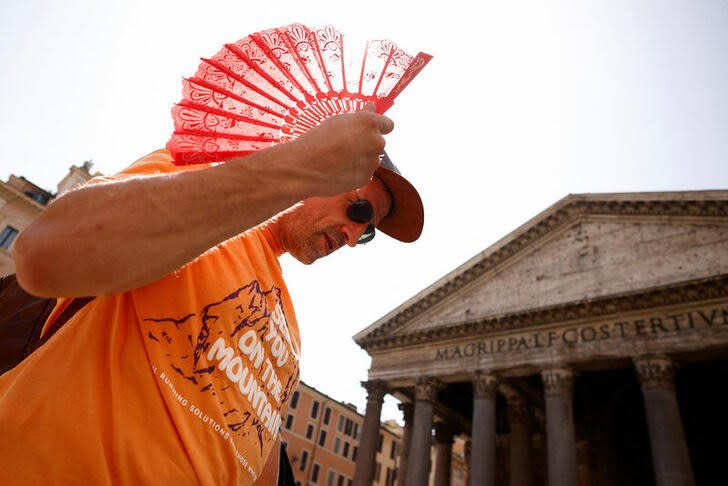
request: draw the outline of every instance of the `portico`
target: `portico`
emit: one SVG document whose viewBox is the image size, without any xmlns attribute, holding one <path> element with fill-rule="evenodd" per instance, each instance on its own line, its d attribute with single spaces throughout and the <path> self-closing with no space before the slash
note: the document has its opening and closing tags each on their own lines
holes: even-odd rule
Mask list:
<svg viewBox="0 0 728 486">
<path fill-rule="evenodd" d="M 449 484 L 447 457 L 452 434 L 470 439 L 470 485 L 536 485 L 623 484 L 692 485 L 699 476 L 716 482 L 725 478 L 706 439 L 728 429 L 725 413 L 708 417 L 698 411 L 728 407 L 728 392 L 701 389 L 717 376 L 728 376 L 728 190 L 670 193 L 575 195 L 566 197 L 355 336 L 355 341 L 373 357 L 367 386 L 375 382 L 403 402 L 406 435 L 400 465 L 406 468 L 403 485 L 427 485 L 431 445 L 438 449 L 432 469 L 436 486 Z M 377 424 L 381 407 L 367 407 L 367 423 Z M 365 424 L 359 458 L 367 457 L 367 433 Z"/>
</svg>

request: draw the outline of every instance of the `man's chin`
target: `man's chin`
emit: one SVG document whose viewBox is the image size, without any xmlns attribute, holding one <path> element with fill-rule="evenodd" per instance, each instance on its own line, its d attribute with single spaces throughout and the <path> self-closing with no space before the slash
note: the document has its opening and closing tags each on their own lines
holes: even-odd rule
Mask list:
<svg viewBox="0 0 728 486">
<path fill-rule="evenodd" d="M 314 253 L 312 254 L 308 253 L 290 252 L 291 256 L 292 256 L 301 263 L 305 265 L 310 265 L 320 258 L 320 256 Z"/>
</svg>

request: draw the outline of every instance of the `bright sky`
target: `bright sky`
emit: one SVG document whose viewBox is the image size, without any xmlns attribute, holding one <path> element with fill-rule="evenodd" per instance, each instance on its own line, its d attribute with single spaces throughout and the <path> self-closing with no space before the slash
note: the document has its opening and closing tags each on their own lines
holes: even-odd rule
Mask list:
<svg viewBox="0 0 728 486">
<path fill-rule="evenodd" d="M 0 2 L 0 178 L 20 174 L 52 191 L 71 165 L 93 158 L 95 169 L 110 175 L 166 142 L 172 130 L 169 109 L 180 97 L 181 77 L 193 74 L 200 57 L 213 55 L 222 45 L 263 29 L 299 21 L 312 26 L 331 24 L 346 32 L 369 38 L 389 38 L 410 52 L 426 51 L 435 57 L 388 113 L 398 125 L 388 139 L 388 153 L 423 196 L 427 219 L 421 239 L 413 245 L 400 244 L 380 234 L 367 248 L 347 248 L 308 268 L 287 257 L 283 262 L 302 328 L 304 381 L 337 399 L 356 403 L 362 412 L 366 396 L 358 381 L 366 379 L 369 357 L 352 342 L 351 336 L 569 193 L 718 189 L 728 189 L 728 1 L 717 0 L 501 1 L 476 2 L 461 0 L 435 3 L 382 1 L 355 2 L 270 0 L 266 2 L 117 0 L 104 2 L 29 0 Z M 392 399 L 387 399 L 382 418 L 401 418 Z"/>
</svg>

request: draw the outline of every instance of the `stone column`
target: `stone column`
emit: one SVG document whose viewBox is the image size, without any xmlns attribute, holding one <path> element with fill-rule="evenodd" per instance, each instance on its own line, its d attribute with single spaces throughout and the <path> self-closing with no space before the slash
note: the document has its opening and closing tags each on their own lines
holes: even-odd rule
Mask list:
<svg viewBox="0 0 728 486">
<path fill-rule="evenodd" d="M 448 423 L 440 422 L 435 425 L 435 434 L 436 456 L 434 482 L 434 486 L 450 486 L 452 453 L 453 435 L 453 429 Z"/>
<path fill-rule="evenodd" d="M 366 408 L 357 458 L 353 484 L 356 486 L 371 486 L 375 468 L 376 449 L 379 433 L 381 410 L 384 396 L 387 392 L 387 388 L 386 383 L 380 380 L 374 380 L 372 381 L 362 382 L 362 386 L 367 390 L 368 395 Z"/>
<path fill-rule="evenodd" d="M 523 399 L 514 396 L 508 399 L 508 416 L 510 432 L 510 461 L 509 465 L 510 481 L 510 486 L 532 486 L 531 437 L 531 425 L 529 411 Z"/>
<path fill-rule="evenodd" d="M 496 429 L 495 431 L 497 384 L 497 380 L 495 376 L 483 373 L 476 373 L 473 383 L 473 395 L 474 399 L 473 406 L 471 458 L 470 463 L 470 485 L 475 486 L 495 486 L 496 442 Z"/>
<path fill-rule="evenodd" d="M 415 394 L 416 398 L 414 414 L 414 421 L 408 461 L 408 467 L 406 479 L 406 486 L 426 486 L 428 479 L 430 460 L 430 450 L 432 438 L 433 410 L 433 403 L 436 399 L 438 390 L 443 386 L 436 378 L 426 377 L 417 380 Z"/>
<path fill-rule="evenodd" d="M 466 480 L 465 485 L 471 485 L 470 473 L 471 469 L 470 465 L 471 463 L 471 456 L 472 442 L 470 438 L 465 441 L 464 448 L 464 453 L 466 476 Z"/>
<path fill-rule="evenodd" d="M 546 407 L 546 429 L 548 484 L 562 486 L 578 486 L 578 474 L 576 452 L 575 427 L 573 413 L 572 395 L 573 385 L 573 374 L 570 369 L 562 368 L 554 368 L 541 371 L 542 377 L 544 383 Z"/>
<path fill-rule="evenodd" d="M 408 458 L 412 434 L 413 423 L 414 405 L 411 403 L 401 402 L 398 407 L 403 413 L 404 423 L 403 436 L 400 444 L 399 457 L 399 462 L 397 476 L 397 486 L 405 486 L 408 463 Z"/>
<path fill-rule="evenodd" d="M 694 478 L 675 392 L 673 363 L 669 358 L 662 356 L 644 356 L 633 359 L 641 385 L 645 406 L 649 432 L 652 456 L 657 486 L 695 485 Z"/>
</svg>

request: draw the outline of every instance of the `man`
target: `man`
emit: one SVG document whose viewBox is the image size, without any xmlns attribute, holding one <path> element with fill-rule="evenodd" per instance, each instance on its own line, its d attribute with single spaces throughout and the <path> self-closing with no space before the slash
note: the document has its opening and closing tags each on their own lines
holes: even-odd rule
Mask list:
<svg viewBox="0 0 728 486">
<path fill-rule="evenodd" d="M 402 241 L 415 241 L 422 228 L 422 205 L 414 188 L 393 171 L 379 167 L 384 138 L 393 128 L 392 121 L 367 109 L 362 112 L 334 117 L 296 140 L 223 164 L 177 168 L 167 151 L 155 151 L 116 176 L 97 180 L 59 199 L 18 237 L 15 248 L 18 281 L 32 293 L 47 296 L 96 296 L 50 340 L 15 369 L 0 377 L 0 484 L 72 483 L 241 484 L 275 484 L 281 415 L 298 382 L 299 331 L 277 258 L 286 251 L 307 265 L 346 244 L 352 246 L 373 238 L 374 226 Z M 47 328 L 68 304 L 70 299 L 60 299 L 47 324 Z"/>
</svg>

